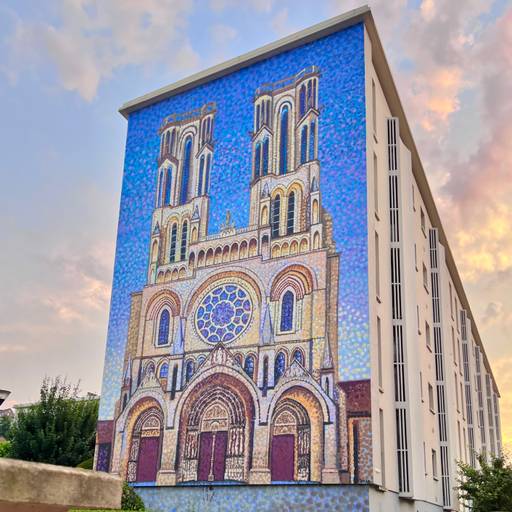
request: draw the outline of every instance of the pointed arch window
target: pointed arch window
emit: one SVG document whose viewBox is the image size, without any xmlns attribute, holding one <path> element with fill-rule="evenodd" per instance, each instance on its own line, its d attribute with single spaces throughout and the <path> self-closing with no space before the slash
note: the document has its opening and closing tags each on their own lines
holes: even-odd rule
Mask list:
<svg viewBox="0 0 512 512">
<path fill-rule="evenodd" d="M 268 173 L 269 153 L 269 139 L 270 138 L 266 137 L 263 142 L 263 158 L 262 175 L 267 175 Z"/>
<path fill-rule="evenodd" d="M 258 141 L 255 147 L 255 156 L 254 173 L 254 177 L 257 178 L 260 176 L 261 156 L 261 143 L 259 142 Z"/>
<path fill-rule="evenodd" d="M 286 174 L 288 169 L 288 133 L 289 129 L 288 126 L 289 112 L 289 108 L 286 104 L 281 110 L 280 123 L 280 139 L 279 152 L 280 150 L 279 159 L 279 174 Z"/>
<path fill-rule="evenodd" d="M 206 167 L 204 181 L 204 195 L 208 194 L 209 188 L 210 177 L 211 159 L 211 154 L 208 154 L 206 160 Z"/>
<path fill-rule="evenodd" d="M 316 157 L 315 152 L 316 154 L 316 125 L 315 121 L 312 121 L 310 129 L 309 151 L 309 159 L 310 161 L 315 159 Z"/>
<path fill-rule="evenodd" d="M 169 131 L 167 131 L 165 135 L 165 148 L 164 150 L 165 154 L 168 154 L 170 149 L 170 138 L 171 132 Z"/>
<path fill-rule="evenodd" d="M 309 126 L 305 125 L 302 128 L 301 132 L 300 147 L 300 162 L 301 164 L 305 163 L 308 159 L 308 127 Z"/>
<path fill-rule="evenodd" d="M 258 131 L 260 126 L 260 114 L 261 108 L 259 103 L 256 107 L 256 131 Z"/>
<path fill-rule="evenodd" d="M 156 204 L 157 202 L 157 207 L 161 207 L 162 205 L 162 194 L 164 178 L 164 172 L 162 169 L 159 175 L 157 193 L 157 199 Z"/>
<path fill-rule="evenodd" d="M 159 323 L 158 334 L 157 345 L 161 346 L 162 345 L 167 345 L 169 341 L 169 336 L 170 316 L 169 312 L 166 308 L 161 312 Z"/>
<path fill-rule="evenodd" d="M 285 354 L 283 352 L 279 352 L 275 360 L 274 373 L 274 387 L 278 382 L 280 378 L 284 373 L 286 364 Z"/>
<path fill-rule="evenodd" d="M 150 361 L 146 366 L 144 372 L 144 376 L 148 375 L 151 373 L 155 374 L 155 366 L 154 362 Z"/>
<path fill-rule="evenodd" d="M 289 290 L 284 293 L 282 299 L 281 306 L 280 329 L 282 332 L 291 331 L 293 327 L 294 306 L 295 298 L 292 292 Z"/>
<path fill-rule="evenodd" d="M 307 105 L 308 109 L 312 107 L 313 106 L 312 95 L 312 80 L 309 80 L 307 84 Z"/>
<path fill-rule="evenodd" d="M 272 202 L 271 221 L 271 235 L 273 239 L 279 236 L 280 215 L 281 199 L 280 195 L 278 193 Z"/>
<path fill-rule="evenodd" d="M 171 204 L 171 200 L 172 178 L 172 169 L 173 168 L 169 167 L 166 172 L 165 186 L 164 203 L 165 205 L 169 205 Z"/>
<path fill-rule="evenodd" d="M 174 128 L 171 132 L 170 137 L 169 150 L 169 154 L 173 155 L 175 146 L 176 138 L 176 131 Z"/>
<path fill-rule="evenodd" d="M 190 135 L 185 141 L 183 157 L 182 178 L 180 198 L 180 204 L 186 203 L 188 196 L 189 179 L 191 170 L 192 162 L 192 138 Z"/>
<path fill-rule="evenodd" d="M 200 196 L 203 194 L 203 181 L 204 177 L 203 177 L 205 161 L 205 157 L 203 154 L 200 159 L 199 173 L 198 180 L 198 186 L 197 195 Z"/>
<path fill-rule="evenodd" d="M 171 228 L 170 247 L 169 259 L 170 263 L 173 263 L 176 259 L 177 237 L 177 225 L 178 224 L 174 223 Z"/>
<path fill-rule="evenodd" d="M 263 360 L 263 371 L 262 386 L 263 396 L 266 396 L 268 387 L 268 356 L 265 356 Z"/>
<path fill-rule="evenodd" d="M 298 349 L 296 349 L 293 353 L 293 360 L 297 361 L 299 363 L 303 366 L 304 366 L 304 357 L 302 351 Z"/>
<path fill-rule="evenodd" d="M 171 400 L 175 398 L 175 395 L 177 386 L 178 366 L 176 363 L 173 368 L 171 383 Z"/>
<path fill-rule="evenodd" d="M 299 96 L 299 106 L 300 118 L 301 118 L 305 115 L 306 109 L 306 88 L 304 84 L 303 84 L 300 89 Z"/>
<path fill-rule="evenodd" d="M 180 256 L 180 260 L 185 260 L 186 258 L 187 247 L 188 235 L 188 223 L 186 220 L 183 224 L 182 228 L 181 239 Z"/>
<path fill-rule="evenodd" d="M 287 216 L 287 235 L 293 234 L 295 230 L 295 192 L 293 191 L 288 195 Z"/>
<path fill-rule="evenodd" d="M 169 367 L 167 363 L 163 363 L 160 368 L 159 373 L 159 378 L 164 379 L 168 378 L 168 373 Z"/>
<path fill-rule="evenodd" d="M 317 83 L 315 79 L 311 82 L 313 82 L 312 89 L 312 102 L 311 104 L 312 108 L 316 108 L 316 93 Z"/>
<path fill-rule="evenodd" d="M 191 360 L 189 360 L 186 365 L 185 378 L 186 383 L 188 383 L 191 379 L 194 373 L 194 362 Z"/>
<path fill-rule="evenodd" d="M 249 378 L 253 379 L 254 377 L 255 361 L 254 356 L 250 355 L 246 357 L 244 364 L 244 369 L 245 373 L 249 376 Z"/>
</svg>

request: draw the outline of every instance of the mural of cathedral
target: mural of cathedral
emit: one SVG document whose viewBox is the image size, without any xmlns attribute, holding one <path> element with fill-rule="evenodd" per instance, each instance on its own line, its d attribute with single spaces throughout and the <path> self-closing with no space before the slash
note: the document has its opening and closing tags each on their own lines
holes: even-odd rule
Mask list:
<svg viewBox="0 0 512 512">
<path fill-rule="evenodd" d="M 334 242 L 332 217 L 322 203 L 322 171 L 318 157 L 320 112 L 321 70 L 312 65 L 291 76 L 259 86 L 253 96 L 253 130 L 247 135 L 252 153 L 252 180 L 239 186 L 250 207 L 246 226 L 236 226 L 228 209 L 220 232 L 209 233 L 210 181 L 215 154 L 217 104 L 210 102 L 190 111 L 173 113 L 163 119 L 159 131 L 160 151 L 155 174 L 156 190 L 147 257 L 147 285 L 132 293 L 121 386 L 113 420 L 99 422 L 96 468 L 118 473 L 134 484 L 179 485 L 196 482 L 262 484 L 291 482 L 350 483 L 369 480 L 370 462 L 362 460 L 370 445 L 369 389 L 365 381 L 340 386 L 338 299 L 340 270 L 344 258 Z"/>
</svg>

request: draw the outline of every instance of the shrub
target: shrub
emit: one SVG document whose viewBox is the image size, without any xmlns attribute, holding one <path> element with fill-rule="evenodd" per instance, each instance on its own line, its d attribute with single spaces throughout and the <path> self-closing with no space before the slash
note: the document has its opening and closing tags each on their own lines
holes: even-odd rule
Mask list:
<svg viewBox="0 0 512 512">
<path fill-rule="evenodd" d="M 10 442 L 8 441 L 3 441 L 5 442 L 0 442 L 0 457 L 9 457 L 10 455 Z"/>
<path fill-rule="evenodd" d="M 145 506 L 143 501 L 140 497 L 134 490 L 134 489 L 125 482 L 123 484 L 123 491 L 122 495 L 121 506 L 123 510 L 127 510 L 146 511 Z"/>
</svg>

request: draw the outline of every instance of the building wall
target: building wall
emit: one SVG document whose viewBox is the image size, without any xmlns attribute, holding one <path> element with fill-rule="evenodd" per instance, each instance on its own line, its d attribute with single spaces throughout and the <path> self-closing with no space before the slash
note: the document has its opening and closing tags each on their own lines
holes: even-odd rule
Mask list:
<svg viewBox="0 0 512 512">
<path fill-rule="evenodd" d="M 404 338 L 404 361 L 406 400 L 409 486 L 405 490 L 398 481 L 397 437 L 392 313 L 390 221 L 390 197 L 387 123 L 392 114 L 372 58 L 372 44 L 366 32 L 365 41 L 367 128 L 369 291 L 370 331 L 372 371 L 372 415 L 374 482 L 380 486 L 370 492 L 371 510 L 440 510 L 444 503 L 448 509 L 460 510 L 456 490 L 457 460 L 475 464 L 474 452 L 487 451 L 488 456 L 499 453 L 499 442 L 494 425 L 499 425 L 499 405 L 495 385 L 486 359 L 473 334 L 473 323 L 461 306 L 462 301 L 448 268 L 444 246 L 437 242 L 437 267 L 432 258 L 432 236 L 436 237 L 436 232 L 412 167 L 411 153 L 402 141 L 398 140 L 398 177 L 401 273 Z M 445 397 L 447 464 L 443 479 L 441 459 L 440 413 L 439 392 Z M 439 326 L 439 345 L 442 349 L 442 358 L 437 358 L 435 325 Z M 440 316 L 436 323 L 435 299 L 438 295 Z M 480 429 L 479 410 L 484 425 Z M 438 279 L 439 293 L 433 288 Z M 479 355 L 480 365 L 475 358 L 475 352 Z M 478 385 L 482 389 L 479 402 Z"/>
</svg>

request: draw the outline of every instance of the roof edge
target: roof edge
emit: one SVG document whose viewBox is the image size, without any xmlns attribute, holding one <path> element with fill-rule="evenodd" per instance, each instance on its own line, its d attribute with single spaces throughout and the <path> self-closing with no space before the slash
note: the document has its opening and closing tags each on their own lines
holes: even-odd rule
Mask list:
<svg viewBox="0 0 512 512">
<path fill-rule="evenodd" d="M 178 81 L 124 103 L 118 111 L 127 119 L 130 113 L 190 89 L 224 76 L 285 51 L 292 49 L 316 40 L 363 21 L 365 17 L 371 11 L 367 4 L 314 25 L 227 61 L 208 68 Z"/>
</svg>

